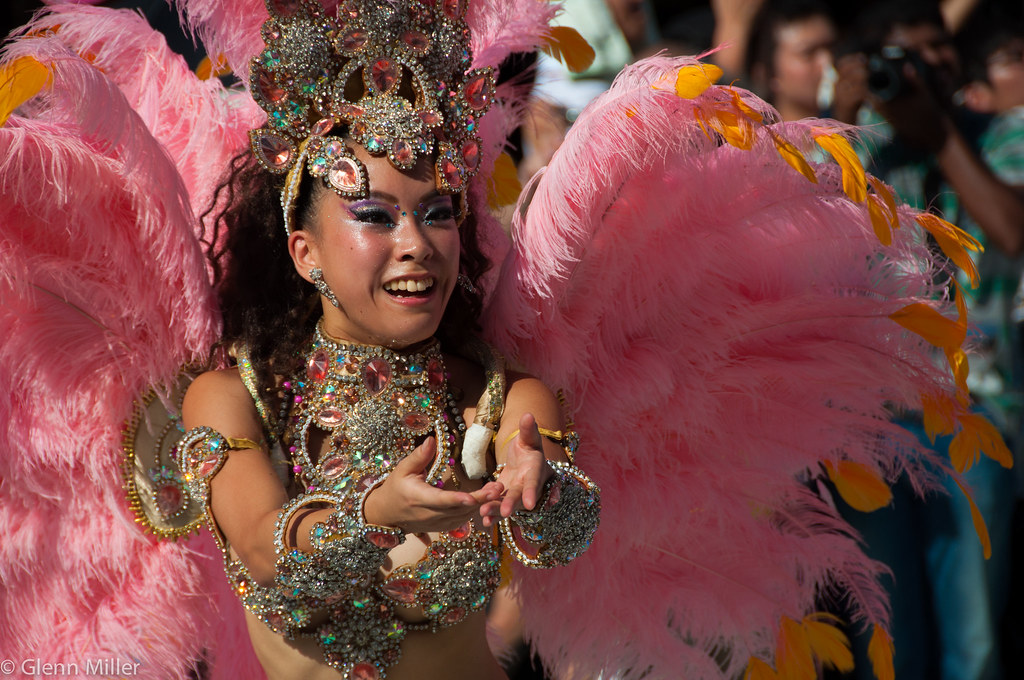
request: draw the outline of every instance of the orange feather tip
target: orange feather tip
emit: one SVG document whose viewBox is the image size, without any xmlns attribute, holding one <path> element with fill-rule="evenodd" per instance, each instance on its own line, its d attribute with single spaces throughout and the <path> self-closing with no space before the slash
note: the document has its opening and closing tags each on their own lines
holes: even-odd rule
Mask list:
<svg viewBox="0 0 1024 680">
<path fill-rule="evenodd" d="M 893 660 L 894 654 L 893 642 L 887 631 L 878 624 L 874 624 L 872 634 L 868 648 L 868 657 L 877 680 L 895 680 L 895 672 Z"/>
<path fill-rule="evenodd" d="M 722 69 L 715 65 L 703 63 L 681 67 L 676 77 L 675 90 L 678 97 L 685 99 L 693 99 L 705 92 L 708 88 L 719 80 L 723 73 Z"/>
<path fill-rule="evenodd" d="M 208 55 L 203 58 L 195 70 L 196 76 L 201 80 L 208 80 L 212 78 L 218 78 L 232 73 L 232 70 L 228 64 L 224 55 L 220 54 L 213 61 Z"/>
<path fill-rule="evenodd" d="M 894 231 L 900 227 L 899 217 L 896 200 L 894 195 L 890 188 L 883 182 L 877 178 L 871 175 L 867 175 L 868 182 L 877 196 L 883 203 L 887 211 L 890 225 Z"/>
<path fill-rule="evenodd" d="M 887 216 L 882 201 L 878 196 L 871 195 L 867 197 L 867 205 L 869 216 L 875 235 L 884 246 L 888 246 L 892 244 L 892 233 L 890 227 L 891 223 Z"/>
<path fill-rule="evenodd" d="M 933 443 L 938 435 L 949 435 L 954 433 L 957 421 L 957 402 L 944 395 L 935 396 L 922 394 L 920 400 L 922 408 L 923 422 L 926 434 Z"/>
<path fill-rule="evenodd" d="M 769 130 L 772 139 L 778 153 L 783 159 L 788 164 L 803 175 L 811 182 L 816 184 L 818 180 L 814 170 L 807 161 L 803 154 L 791 143 L 773 131 Z"/>
<path fill-rule="evenodd" d="M 984 558 L 990 560 L 992 550 L 990 537 L 983 517 L 968 489 L 958 480 L 954 480 L 968 502 L 970 507 L 972 521 L 977 535 L 982 546 Z"/>
<path fill-rule="evenodd" d="M 889 486 L 878 472 L 863 464 L 853 461 L 843 460 L 834 465 L 830 462 L 825 463 L 827 473 L 840 495 L 849 506 L 861 512 L 872 512 L 889 505 L 892 499 L 892 492 Z"/>
<path fill-rule="evenodd" d="M 957 226 L 931 213 L 920 213 L 915 218 L 916 222 L 928 231 L 933 236 L 943 252 L 951 260 L 968 276 L 972 288 L 977 286 L 980 280 L 977 268 L 967 251 L 982 252 L 983 248 L 979 242 Z"/>
<path fill-rule="evenodd" d="M 495 159 L 494 170 L 487 187 L 488 193 L 487 198 L 488 206 L 492 209 L 497 209 L 501 207 L 514 204 L 522 191 L 522 187 L 518 177 L 518 171 L 514 162 L 508 154 L 503 152 Z"/>
<path fill-rule="evenodd" d="M 817 676 L 812 649 L 806 631 L 801 623 L 791 618 L 782 616 L 776 647 L 775 664 L 779 677 L 794 680 L 816 680 Z"/>
<path fill-rule="evenodd" d="M 823 612 L 819 612 L 805 617 L 802 622 L 806 635 L 807 640 L 813 653 L 825 667 L 834 669 L 844 673 L 854 670 L 854 659 L 849 640 L 845 633 L 834 624 L 839 622 L 838 618 Z"/>
<path fill-rule="evenodd" d="M 12 113 L 19 107 L 27 101 L 38 94 L 50 81 L 50 71 L 46 66 L 31 56 L 22 56 L 6 64 L 0 71 L 0 128 L 4 125 Z"/>
<path fill-rule="evenodd" d="M 960 429 L 949 444 L 949 455 L 955 469 L 962 474 L 971 468 L 983 454 L 995 461 L 1005 468 L 1013 468 L 1013 456 L 997 428 L 984 416 L 973 413 L 958 416 Z"/>
<path fill-rule="evenodd" d="M 852 201 L 859 203 L 865 202 L 867 194 L 867 178 L 862 164 L 851 144 L 843 135 L 820 128 L 811 133 L 815 142 L 830 154 L 839 165 L 841 169 L 843 190 Z"/>
<path fill-rule="evenodd" d="M 766 662 L 756 657 L 751 657 L 745 670 L 743 680 L 779 680 L 779 676 L 771 666 Z"/>
<path fill-rule="evenodd" d="M 586 40 L 576 29 L 566 26 L 556 26 L 551 28 L 542 49 L 547 54 L 553 58 L 562 61 L 571 73 L 581 73 L 587 70 L 592 64 L 595 58 L 595 51 Z"/>
<path fill-rule="evenodd" d="M 923 303 L 912 303 L 889 315 L 889 318 L 905 328 L 919 335 L 934 346 L 942 348 L 959 348 L 963 343 L 966 337 L 966 325 L 947 318 L 932 307 Z"/>
</svg>

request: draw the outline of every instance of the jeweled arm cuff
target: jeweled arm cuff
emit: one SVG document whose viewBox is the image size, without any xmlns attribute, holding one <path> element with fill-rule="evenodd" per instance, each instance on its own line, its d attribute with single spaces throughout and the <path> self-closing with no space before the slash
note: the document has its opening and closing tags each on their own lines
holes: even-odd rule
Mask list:
<svg viewBox="0 0 1024 680">
<path fill-rule="evenodd" d="M 537 568 L 545 568 L 567 564 L 587 549 L 599 524 L 600 512 L 600 490 L 581 470 L 571 463 L 547 461 L 554 473 L 545 485 L 542 495 L 533 511 L 518 511 L 501 522 L 502 533 L 514 556 L 525 565 Z"/>
<path fill-rule="evenodd" d="M 399 529 L 367 524 L 361 519 L 361 513 L 344 512 L 345 497 L 330 493 L 309 493 L 298 496 L 285 505 L 278 517 L 274 538 L 277 555 L 277 583 L 294 595 L 328 603 L 340 596 L 348 595 L 357 589 L 365 587 L 385 561 L 389 550 L 404 542 L 404 533 Z M 325 521 L 314 524 L 310 532 L 311 553 L 290 546 L 285 537 L 292 520 L 299 511 L 314 505 L 328 505 L 336 508 Z"/>
<path fill-rule="evenodd" d="M 260 444 L 250 439 L 225 437 L 212 428 L 203 426 L 190 429 L 179 441 L 175 449 L 176 455 L 190 493 L 198 501 L 206 505 L 208 498 L 210 481 L 222 467 L 230 450 L 261 449 Z"/>
</svg>

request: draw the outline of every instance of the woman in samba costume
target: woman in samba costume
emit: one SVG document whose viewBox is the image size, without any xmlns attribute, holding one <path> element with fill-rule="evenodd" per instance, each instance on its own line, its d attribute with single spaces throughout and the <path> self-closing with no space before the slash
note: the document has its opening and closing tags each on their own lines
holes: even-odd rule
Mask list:
<svg viewBox="0 0 1024 680">
<path fill-rule="evenodd" d="M 548 567 L 569 561 L 589 544 L 599 516 L 598 490 L 570 461 L 575 436 L 564 429 L 559 403 L 549 389 L 532 377 L 504 372 L 502 358 L 474 337 L 482 304 L 477 285 L 485 267 L 466 193 L 479 162 L 481 139 L 473 132 L 495 96 L 491 69 L 470 69 L 464 3 L 402 4 L 355 0 L 342 4 L 339 20 L 313 2 L 267 2 L 271 17 L 262 27 L 267 46 L 252 64 L 252 95 L 268 114 L 268 125 L 251 133 L 253 157 L 238 158 L 220 221 L 227 229 L 221 299 L 225 340 L 238 354 L 238 366 L 198 376 L 186 394 L 182 415 L 188 431 L 178 449 L 193 496 L 204 501 L 234 589 L 246 606 L 250 639 L 269 677 L 424 678 L 504 678 L 486 643 L 485 607 L 499 583 L 500 535 L 511 542 L 515 554 L 529 566 Z"/>
<path fill-rule="evenodd" d="M 872 628 L 880 676 L 892 658 L 877 573 L 831 505 L 805 481 L 825 475 L 864 511 L 888 503 L 886 482 L 907 471 L 925 489 L 936 466 L 891 422 L 891 410 L 925 408 L 932 430 L 957 433 L 956 467 L 967 465 L 980 448 L 1008 463 L 986 423 L 967 411 L 960 291 L 919 235 L 928 229 L 951 260 L 969 270 L 972 241 L 946 222 L 897 206 L 885 186 L 862 173 L 843 128 L 824 121 L 779 122 L 773 109 L 740 89 L 714 84 L 714 69 L 691 59 L 652 58 L 631 67 L 577 120 L 559 151 L 521 197 L 499 279 L 481 280 L 485 262 L 503 260 L 483 187 L 513 117 L 488 71 L 512 51 L 569 45 L 568 33 L 547 27 L 553 9 L 541 0 L 346 2 L 327 10 L 311 0 L 266 0 L 269 21 L 246 0 L 179 0 L 212 53 L 223 53 L 253 95 L 196 79 L 137 16 L 94 8 L 54 7 L 5 53 L 1 111 L 3 237 L 2 378 L 2 466 L 7 504 L 0 543 L 5 651 L 12 656 L 131 656 L 147 677 L 182 676 L 202 656 L 216 678 L 242 675 L 237 601 L 209 603 L 223 575 L 207 576 L 196 551 L 150 541 L 125 520 L 119 476 L 120 428 L 136 397 L 221 340 L 238 366 L 197 378 L 183 407 L 188 432 L 176 454 L 197 505 L 208 516 L 257 653 L 272 676 L 501 677 L 484 644 L 481 612 L 497 582 L 498 536 L 527 567 L 564 563 L 586 547 L 598 519 L 597 488 L 567 461 L 575 444 L 548 389 L 534 379 L 502 371 L 499 356 L 471 340 L 484 290 L 483 335 L 547 384 L 563 387 L 589 443 L 582 464 L 601 488 L 601 532 L 580 560 L 551 571 L 515 568 L 526 632 L 553 673 L 654 678 L 810 677 L 818 665 L 849 665 L 843 632 L 816 604 L 835 588 L 849 595 L 855 618 Z M 135 496 L 155 529 L 183 512 L 176 471 L 132 456 Z M 219 305 L 212 298 L 194 216 L 210 203 L 213 173 L 235 156 L 248 133 L 252 156 L 240 156 L 215 205 Z M 942 347 L 949 366 L 936 363 L 932 345 Z M 184 521 L 162 535 L 189 533 Z"/>
</svg>

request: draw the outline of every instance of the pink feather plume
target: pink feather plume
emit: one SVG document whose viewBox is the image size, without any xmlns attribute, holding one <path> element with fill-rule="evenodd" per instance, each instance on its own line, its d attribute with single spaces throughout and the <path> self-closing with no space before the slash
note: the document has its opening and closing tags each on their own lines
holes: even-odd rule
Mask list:
<svg viewBox="0 0 1024 680">
<path fill-rule="evenodd" d="M 578 461 L 603 490 L 603 522 L 589 551 L 566 569 L 519 573 L 525 623 L 540 654 L 558 672 L 570 667 L 579 678 L 618 672 L 617 678 L 736 678 L 752 654 L 771 659 L 781 615 L 801 619 L 835 582 L 862 618 L 885 623 L 888 607 L 875 579 L 883 567 L 864 557 L 851 530 L 812 486 L 825 461 L 853 460 L 892 478 L 907 470 L 924 487 L 932 482 L 920 469 L 921 452 L 890 419 L 891 410 L 913 405 L 922 391 L 951 390 L 952 378 L 934 362 L 934 349 L 887 317 L 909 302 L 937 299 L 942 282 L 915 226 L 905 224 L 885 249 L 872 232 L 866 209 L 845 197 L 836 164 L 816 164 L 817 185 L 785 163 L 763 129 L 749 151 L 728 146 L 697 120 L 696 106 L 732 97 L 733 89 L 713 87 L 692 101 L 676 96 L 674 73 L 694 61 L 652 58 L 630 68 L 580 116 L 546 171 L 524 190 L 513 227 L 514 243 L 485 322 L 493 342 L 553 387 L 565 388 L 583 441 Z M 827 122 L 772 124 L 773 131 L 809 152 L 813 127 Z M 771 115 L 769 106 L 744 93 L 745 104 Z"/>
</svg>

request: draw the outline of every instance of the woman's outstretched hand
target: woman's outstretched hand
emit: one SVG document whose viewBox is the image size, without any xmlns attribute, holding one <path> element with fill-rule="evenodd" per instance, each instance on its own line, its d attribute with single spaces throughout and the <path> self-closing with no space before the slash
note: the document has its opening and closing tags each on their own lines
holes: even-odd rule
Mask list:
<svg viewBox="0 0 1024 680">
<path fill-rule="evenodd" d="M 480 514 L 484 505 L 501 500 L 502 485 L 492 481 L 473 493 L 440 489 L 426 482 L 426 474 L 437 453 L 436 439 L 430 436 L 397 465 L 385 481 L 368 495 L 364 504 L 364 515 L 368 523 L 401 528 L 407 533 L 420 533 L 446 531 L 458 528 L 470 519 Z"/>
<path fill-rule="evenodd" d="M 490 500 L 482 504 L 479 511 L 485 528 L 493 525 L 498 518 L 507 518 L 517 509 L 533 510 L 539 500 L 543 486 L 553 472 L 547 464 L 543 449 L 543 442 L 533 415 L 525 412 L 520 418 L 519 431 L 506 450 L 505 465 L 497 480 L 505 491 L 504 497 L 497 500 Z"/>
</svg>

